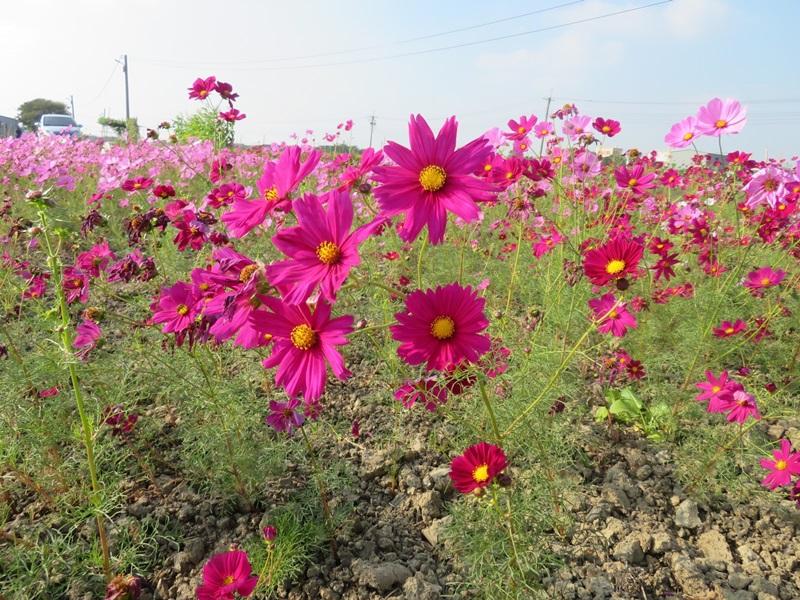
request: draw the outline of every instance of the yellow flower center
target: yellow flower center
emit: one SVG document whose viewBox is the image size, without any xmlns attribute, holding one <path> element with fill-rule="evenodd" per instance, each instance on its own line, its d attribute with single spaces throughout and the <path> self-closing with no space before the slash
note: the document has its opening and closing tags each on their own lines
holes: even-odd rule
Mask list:
<svg viewBox="0 0 800 600">
<path fill-rule="evenodd" d="M 226 576 L 223 580 L 223 585 L 229 585 L 233 583 L 235 579 L 234 576 L 230 575 L 228 576 Z"/>
<path fill-rule="evenodd" d="M 437 165 L 428 165 L 422 169 L 419 175 L 419 180 L 420 184 L 425 191 L 431 192 L 435 192 L 441 189 L 445 185 L 446 179 L 446 173 L 443 168 Z"/>
<path fill-rule="evenodd" d="M 478 466 L 473 470 L 472 477 L 477 483 L 481 483 L 486 482 L 489 478 L 489 470 L 487 464 L 483 464 Z"/>
<path fill-rule="evenodd" d="M 202 98 L 204 98 L 208 95 L 208 91 L 203 89 L 203 90 L 200 91 L 198 95 Z"/>
<path fill-rule="evenodd" d="M 614 309 L 612 309 L 609 314 L 609 317 L 613 319 L 619 318 L 618 317 L 618 312 Z"/>
<path fill-rule="evenodd" d="M 134 183 L 133 187 L 136 189 L 140 189 L 142 187 L 141 183 L 137 183 L 139 182 L 135 183 Z"/>
<path fill-rule="evenodd" d="M 607 133 L 611 131 L 611 130 L 610 126 L 606 125 L 605 125 L 601 128 L 603 133 Z"/>
<path fill-rule="evenodd" d="M 715 126 L 718 130 L 719 129 L 725 128 L 728 124 L 727 120 L 720 119 L 715 122 Z"/>
<path fill-rule="evenodd" d="M 630 187 L 634 187 L 638 184 L 638 180 L 635 178 L 631 178 L 630 180 L 629 178 L 628 185 Z"/>
<path fill-rule="evenodd" d="M 484 165 L 484 171 L 488 172 L 492 170 L 492 168 L 493 168 L 491 164 L 488 164 Z"/>
<path fill-rule="evenodd" d="M 189 309 L 187 305 L 183 304 L 179 304 L 177 308 L 177 313 L 182 316 L 185 316 L 189 311 Z"/>
<path fill-rule="evenodd" d="M 298 349 L 306 351 L 315 346 L 318 340 L 317 334 L 306 324 L 300 324 L 293 328 L 290 334 L 290 338 L 293 345 Z"/>
<path fill-rule="evenodd" d="M 241 270 L 239 278 L 240 282 L 245 283 L 250 279 L 252 275 L 259 267 L 255 264 L 251 264 L 246 266 Z"/>
<path fill-rule="evenodd" d="M 687 141 L 691 140 L 694 136 L 695 135 L 691 132 L 686 132 L 683 136 L 683 140 L 686 141 Z"/>
<path fill-rule="evenodd" d="M 437 316 L 431 324 L 430 330 L 432 335 L 439 340 L 446 340 L 451 338 L 455 333 L 455 324 L 452 318 L 448 316 Z"/>
<path fill-rule="evenodd" d="M 606 272 L 613 275 L 619 273 L 625 269 L 626 265 L 625 261 L 620 259 L 614 259 L 609 262 L 606 267 Z"/>
<path fill-rule="evenodd" d="M 761 281 L 761 284 L 765 286 L 770 284 L 771 280 L 767 277 L 763 277 Z"/>
<path fill-rule="evenodd" d="M 264 192 L 264 196 L 267 201 L 273 202 L 279 199 L 278 191 L 276 187 L 277 186 L 273 186 Z"/>
<path fill-rule="evenodd" d="M 733 327 L 729 327 L 724 330 L 724 332 L 727 334 L 731 334 L 735 331 Z"/>
<path fill-rule="evenodd" d="M 323 264 L 332 265 L 338 261 L 341 255 L 341 250 L 334 242 L 326 241 L 319 244 L 316 249 L 316 255 Z"/>
<path fill-rule="evenodd" d="M 712 387 L 711 390 L 713 393 L 717 393 L 721 391 L 721 387 L 716 385 Z"/>
<path fill-rule="evenodd" d="M 775 469 L 778 470 L 784 470 L 788 467 L 786 461 L 781 459 L 775 462 Z"/>
</svg>

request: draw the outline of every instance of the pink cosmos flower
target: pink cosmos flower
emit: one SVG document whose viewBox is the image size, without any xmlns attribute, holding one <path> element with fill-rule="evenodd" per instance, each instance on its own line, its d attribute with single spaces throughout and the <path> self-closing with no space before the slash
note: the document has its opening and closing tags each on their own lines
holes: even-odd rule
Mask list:
<svg viewBox="0 0 800 600">
<path fill-rule="evenodd" d="M 718 327 L 713 329 L 713 333 L 715 337 L 722 338 L 733 336 L 746 330 L 748 325 L 742 320 L 738 318 L 735 322 L 727 321 L 722 321 Z"/>
<path fill-rule="evenodd" d="M 780 449 L 773 451 L 773 460 L 764 458 L 760 460 L 761 467 L 770 471 L 761 482 L 763 486 L 773 490 L 779 487 L 791 485 L 791 480 L 794 475 L 800 475 L 800 453 L 796 452 L 792 452 L 792 445 L 786 438 L 780 440 Z"/>
<path fill-rule="evenodd" d="M 64 268 L 62 276 L 62 288 L 65 292 L 67 303 L 71 303 L 77 300 L 85 304 L 88 300 L 89 294 L 89 277 L 78 268 L 72 266 L 68 266 Z"/>
<path fill-rule="evenodd" d="M 621 127 L 618 121 L 611 119 L 605 119 L 598 117 L 592 124 L 593 128 L 600 133 L 609 137 L 613 137 L 621 132 Z"/>
<path fill-rule="evenodd" d="M 463 287 L 456 283 L 434 289 L 417 290 L 406 296 L 405 311 L 395 314 L 398 324 L 391 327 L 393 338 L 401 343 L 396 353 L 410 366 L 425 363 L 428 369 L 441 371 L 464 360 L 474 363 L 490 349 L 490 339 L 480 333 L 488 327 L 489 323 L 484 314 L 485 299 L 478 297 L 471 287 Z"/>
<path fill-rule="evenodd" d="M 179 281 L 170 287 L 162 288 L 160 296 L 150 307 L 153 312 L 152 321 L 156 323 L 164 323 L 162 330 L 165 333 L 179 332 L 188 328 L 192 323 L 197 315 L 196 302 L 192 286 L 187 283 Z"/>
<path fill-rule="evenodd" d="M 693 143 L 696 138 L 703 134 L 698 127 L 697 117 L 689 116 L 673 125 L 670 130 L 665 136 L 664 140 L 670 147 L 678 149 L 686 148 Z"/>
<path fill-rule="evenodd" d="M 196 590 L 198 600 L 234 600 L 235 594 L 245 597 L 250 596 L 259 581 L 257 576 L 252 575 L 252 568 L 246 552 L 239 550 L 234 550 L 214 555 L 203 567 L 203 583 Z"/>
<path fill-rule="evenodd" d="M 102 335 L 101 329 L 92 319 L 84 318 L 81 324 L 76 327 L 76 335 L 73 341 L 72 346 L 80 351 L 76 354 L 83 360 L 88 356 L 89 352 L 95 348 L 97 341 Z"/>
<path fill-rule="evenodd" d="M 428 411 L 435 412 L 438 406 L 446 403 L 447 397 L 447 388 L 440 385 L 435 378 L 429 377 L 413 382 L 406 382 L 394 392 L 395 399 L 399 400 L 405 408 L 410 409 L 417 403 L 422 403 Z"/>
<path fill-rule="evenodd" d="M 701 133 L 711 136 L 719 136 L 723 134 L 737 134 L 743 129 L 747 120 L 747 112 L 737 100 L 714 98 L 704 106 L 700 107 L 697 117 L 697 127 Z"/>
<path fill-rule="evenodd" d="M 554 126 L 552 122 L 542 121 L 537 124 L 534 128 L 534 133 L 537 138 L 541 139 L 549 136 L 554 134 Z"/>
<path fill-rule="evenodd" d="M 614 337 L 623 337 L 629 328 L 637 328 L 637 322 L 635 317 L 626 310 L 626 303 L 617 300 L 613 293 L 608 293 L 599 298 L 590 299 L 588 302 L 589 306 L 594 312 L 594 318 L 598 323 L 598 331 L 602 333 L 606 333 L 610 332 Z"/>
<path fill-rule="evenodd" d="M 770 165 L 756 172 L 744 188 L 747 198 L 745 205 L 749 210 L 765 203 L 774 208 L 786 195 L 786 185 L 788 178 L 784 170 L 772 165 Z"/>
<path fill-rule="evenodd" d="M 126 191 L 132 192 L 149 189 L 153 185 L 153 180 L 149 178 L 145 177 L 138 177 L 133 179 L 128 179 L 122 184 L 121 188 Z"/>
<path fill-rule="evenodd" d="M 194 82 L 191 88 L 189 88 L 189 98 L 192 99 L 202 100 L 207 98 L 209 94 L 215 90 L 216 84 L 216 77 L 210 76 L 205 79 L 197 78 Z"/>
<path fill-rule="evenodd" d="M 632 190 L 633 192 L 641 194 L 647 190 L 655 187 L 653 181 L 656 177 L 656 173 L 645 173 L 644 165 L 638 164 L 629 169 L 629 168 L 623 165 L 616 169 L 614 173 L 617 183 L 620 188 Z"/>
<path fill-rule="evenodd" d="M 220 112 L 219 115 L 220 119 L 231 123 L 245 119 L 247 115 L 241 112 L 235 108 L 230 108 L 230 110 L 224 112 Z"/>
<path fill-rule="evenodd" d="M 756 404 L 755 397 L 742 390 L 734 391 L 728 410 L 727 420 L 730 422 L 744 423 L 751 415 L 755 420 L 761 420 L 761 415 Z"/>
<path fill-rule="evenodd" d="M 272 353 L 262 363 L 265 368 L 278 367 L 275 380 L 276 384 L 283 386 L 287 394 L 292 398 L 302 394 L 307 403 L 319 399 L 324 392 L 326 380 L 326 362 L 336 377 L 343 380 L 352 375 L 345 367 L 344 360 L 335 347 L 348 344 L 347 335 L 352 332 L 353 317 L 349 315 L 331 319 L 331 305 L 319 301 L 313 313 L 306 304 L 290 305 L 269 296 L 265 302 L 271 310 L 264 318 L 264 327 L 273 337 Z"/>
<path fill-rule="evenodd" d="M 298 146 L 291 146 L 285 150 L 276 163 L 271 161 L 267 163 L 261 178 L 256 182 L 260 198 L 249 200 L 235 200 L 232 209 L 222 215 L 221 219 L 232 236 L 236 238 L 242 237 L 265 220 L 268 213 L 274 210 L 280 210 L 289 208 L 289 196 L 314 169 L 319 162 L 321 155 L 316 149 L 309 153 L 304 162 L 301 157 L 302 149 Z"/>
<path fill-rule="evenodd" d="M 449 475 L 455 489 L 464 494 L 471 493 L 477 489 L 487 487 L 507 466 L 507 461 L 504 451 L 499 447 L 485 442 L 481 442 L 466 449 L 464 453 L 454 458 L 451 462 Z"/>
<path fill-rule="evenodd" d="M 779 285 L 785 279 L 786 272 L 779 270 L 774 270 L 768 266 L 765 266 L 748 273 L 743 283 L 744 287 L 748 288 L 753 296 L 759 296 L 763 295 L 763 290 Z"/>
<path fill-rule="evenodd" d="M 375 180 L 382 184 L 375 191 L 383 216 L 406 215 L 399 236 L 408 243 L 415 240 L 424 226 L 428 225 L 428 238 L 433 245 L 443 242 L 448 210 L 467 222 L 476 221 L 481 214 L 476 203 L 493 199 L 494 185 L 472 175 L 491 153 L 491 146 L 481 137 L 456 150 L 457 123 L 454 116 L 447 119 L 436 137 L 422 116 L 412 116 L 409 125 L 410 150 L 394 142 L 388 142 L 383 151 L 397 165 L 375 167 Z"/>
<path fill-rule="evenodd" d="M 353 207 L 348 192 L 333 191 L 320 198 L 313 195 L 307 195 L 293 204 L 299 226 L 281 230 L 272 239 L 274 245 L 290 259 L 271 264 L 267 269 L 267 275 L 272 285 L 288 287 L 289 291 L 284 294 L 284 300 L 291 304 L 303 303 L 318 286 L 322 297 L 332 303 L 336 298 L 336 293 L 346 279 L 351 269 L 361 263 L 357 247 L 381 225 L 382 220 L 375 220 L 352 231 Z M 323 202 L 327 204 L 327 209 L 323 207 Z"/>
<path fill-rule="evenodd" d="M 591 117 L 584 115 L 576 115 L 565 121 L 562 126 L 562 131 L 565 136 L 572 140 L 588 132 L 591 121 Z"/>
<path fill-rule="evenodd" d="M 701 392 L 696 396 L 696 400 L 702 402 L 708 402 L 707 412 L 723 412 L 725 407 L 728 405 L 732 394 L 732 385 L 737 383 L 729 379 L 727 371 L 722 371 L 719 377 L 715 377 L 712 371 L 706 371 L 706 381 L 694 384 Z"/>
<path fill-rule="evenodd" d="M 510 119 L 507 124 L 512 133 L 503 133 L 506 137 L 512 140 L 521 140 L 527 137 L 528 135 L 533 129 L 537 121 L 537 117 L 534 115 L 527 117 L 523 115 L 517 121 Z"/>
<path fill-rule="evenodd" d="M 105 270 L 111 260 L 116 260 L 116 256 L 111 250 L 107 241 L 104 241 L 94 246 L 88 251 L 80 253 L 77 257 L 76 264 L 81 270 L 94 278 L 99 277 L 100 273 Z"/>
<path fill-rule="evenodd" d="M 620 237 L 609 241 L 602 245 L 587 251 L 584 256 L 583 264 L 585 273 L 593 284 L 601 286 L 623 278 L 629 275 L 636 275 L 638 264 L 642 257 L 644 250 L 643 244 L 635 240 Z"/>
<path fill-rule="evenodd" d="M 284 402 L 270 401 L 269 406 L 270 412 L 266 419 L 266 423 L 276 431 L 285 433 L 290 436 L 294 430 L 302 426 L 305 420 L 305 417 L 302 411 L 298 409 L 300 401 L 297 397 Z"/>
<path fill-rule="evenodd" d="M 165 199 L 167 198 L 174 197 L 176 194 L 175 190 L 173 186 L 164 184 L 161 184 L 156 186 L 153 190 L 153 195 L 159 198 Z"/>
<path fill-rule="evenodd" d="M 217 81 L 214 89 L 222 98 L 231 102 L 235 101 L 239 96 L 239 94 L 233 92 L 232 84 L 224 82 Z"/>
</svg>

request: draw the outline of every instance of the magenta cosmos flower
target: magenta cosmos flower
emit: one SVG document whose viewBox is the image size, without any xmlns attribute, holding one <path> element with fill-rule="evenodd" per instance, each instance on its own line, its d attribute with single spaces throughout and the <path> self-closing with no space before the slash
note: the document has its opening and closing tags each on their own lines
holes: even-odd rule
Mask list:
<svg viewBox="0 0 800 600">
<path fill-rule="evenodd" d="M 790 441 L 784 438 L 780 442 L 780 449 L 773 451 L 773 460 L 764 458 L 760 460 L 760 465 L 765 469 L 771 472 L 761 481 L 762 485 L 771 489 L 790 485 L 793 475 L 800 475 L 800 453 L 792 452 L 792 447 Z"/>
<path fill-rule="evenodd" d="M 252 574 L 252 568 L 245 551 L 235 550 L 214 555 L 203 567 L 203 583 L 197 588 L 196 593 L 198 600 L 234 600 L 235 594 L 245 597 L 250 596 L 257 584 L 258 578 Z"/>
<path fill-rule="evenodd" d="M 407 296 L 405 304 L 406 311 L 395 314 L 398 324 L 391 327 L 393 338 L 400 342 L 397 352 L 404 361 L 411 365 L 426 363 L 429 370 L 443 370 L 462 361 L 475 362 L 490 349 L 490 338 L 480 333 L 490 325 L 484 313 L 485 299 L 481 298 L 469 286 L 465 288 L 456 283 L 434 289 L 417 290 Z"/>
<path fill-rule="evenodd" d="M 611 119 L 606 119 L 598 117 L 592 124 L 593 128 L 600 133 L 609 137 L 613 137 L 621 132 L 621 127 L 618 121 Z"/>
<path fill-rule="evenodd" d="M 784 199 L 787 193 L 786 188 L 788 181 L 788 176 L 784 170 L 772 165 L 769 165 L 755 173 L 744 188 L 747 197 L 746 204 L 747 208 L 753 208 L 765 203 L 774 208 L 778 203 Z"/>
<path fill-rule="evenodd" d="M 629 328 L 637 328 L 637 322 L 635 317 L 626 310 L 626 303 L 617 300 L 614 294 L 608 293 L 599 298 L 590 299 L 588 302 L 589 306 L 594 312 L 594 318 L 598 325 L 597 330 L 602 333 L 610 333 L 616 337 L 623 337 Z"/>
<path fill-rule="evenodd" d="M 191 325 L 198 313 L 196 306 L 197 298 L 194 293 L 193 287 L 188 283 L 179 281 L 172 286 L 163 288 L 159 297 L 151 306 L 153 313 L 152 322 L 157 323 L 163 323 L 162 331 L 166 333 L 179 332 L 185 330 Z"/>
<path fill-rule="evenodd" d="M 259 197 L 251 200 L 235 200 L 230 211 L 222 215 L 221 219 L 233 237 L 240 238 L 264 222 L 268 213 L 277 209 L 287 209 L 289 205 L 289 196 L 314 169 L 319 162 L 321 155 L 319 151 L 315 150 L 309 153 L 305 160 L 302 160 L 302 149 L 296 145 L 286 149 L 276 163 L 271 161 L 266 164 L 262 176 L 257 182 Z"/>
<path fill-rule="evenodd" d="M 380 226 L 383 220 L 377 220 L 362 226 L 351 232 L 353 217 L 353 208 L 348 191 L 333 191 L 320 198 L 309 194 L 293 204 L 298 221 L 298 226 L 281 230 L 272 239 L 275 246 L 290 258 L 273 264 L 267 268 L 268 278 L 273 285 L 289 288 L 288 292 L 284 294 L 284 300 L 291 304 L 304 303 L 318 285 L 323 298 L 334 303 L 338 291 L 346 279 L 351 269 L 361 263 L 357 247 Z M 327 204 L 327 209 L 323 207 L 323 202 Z"/>
<path fill-rule="evenodd" d="M 327 375 L 326 362 L 338 379 L 345 379 L 351 375 L 345 367 L 343 358 L 335 348 L 349 343 L 347 336 L 352 330 L 353 316 L 343 316 L 331 320 L 331 306 L 324 302 L 318 303 L 313 313 L 306 304 L 290 305 L 269 296 L 265 302 L 271 310 L 262 319 L 264 329 L 273 336 L 272 352 L 262 363 L 265 368 L 278 367 L 275 382 L 283 387 L 291 399 L 301 393 L 308 403 L 320 398 L 324 392 Z"/>
<path fill-rule="evenodd" d="M 399 233 L 402 239 L 409 242 L 415 240 L 424 226 L 428 225 L 428 238 L 433 245 L 443 242 L 448 210 L 468 222 L 477 220 L 480 214 L 476 202 L 492 200 L 495 188 L 491 183 L 472 175 L 483 164 L 491 152 L 491 146 L 483 136 L 456 150 L 457 123 L 454 116 L 447 119 L 436 137 L 422 116 L 412 116 L 409 125 L 410 150 L 392 141 L 384 147 L 385 154 L 397 164 L 393 166 L 379 166 L 374 169 L 374 179 L 382 184 L 374 190 L 383 215 L 389 217 L 404 213 L 405 219 Z"/>
<path fill-rule="evenodd" d="M 689 116 L 673 125 L 670 130 L 665 136 L 664 140 L 670 147 L 678 149 L 686 148 L 693 143 L 696 138 L 702 134 L 698 128 L 697 118 L 693 116 Z"/>
<path fill-rule="evenodd" d="M 290 436 L 294 430 L 302 426 L 305 420 L 305 416 L 300 408 L 300 401 L 297 397 L 284 402 L 274 401 L 270 401 L 269 406 L 270 412 L 264 421 L 276 431 L 285 433 Z"/>
<path fill-rule="evenodd" d="M 694 384 L 701 392 L 696 396 L 696 400 L 702 402 L 708 402 L 707 412 L 724 412 L 729 407 L 732 397 L 733 391 L 739 389 L 740 385 L 733 380 L 729 379 L 727 371 L 722 371 L 719 377 L 714 376 L 713 371 L 706 371 L 706 381 Z"/>
<path fill-rule="evenodd" d="M 193 82 L 192 87 L 188 88 L 189 92 L 189 98 L 192 99 L 202 100 L 207 98 L 211 92 L 215 90 L 217 82 L 215 76 L 210 76 L 206 78 L 198 78 Z"/>
<path fill-rule="evenodd" d="M 772 287 L 779 285 L 785 278 L 786 272 L 779 270 L 774 270 L 767 266 L 765 266 L 748 273 L 743 283 L 744 287 L 748 288 L 753 295 L 759 296 L 763 294 L 763 290 Z"/>
<path fill-rule="evenodd" d="M 622 237 L 620 237 L 609 241 L 599 247 L 586 251 L 584 258 L 584 272 L 593 284 L 601 286 L 636 273 L 639 262 L 643 255 L 644 247 L 640 242 Z"/>
<path fill-rule="evenodd" d="M 757 406 L 756 401 L 754 396 L 741 389 L 733 392 L 731 401 L 727 407 L 728 413 L 726 418 L 730 422 L 744 423 L 751 416 L 756 420 L 761 420 L 761 415 Z"/>
<path fill-rule="evenodd" d="M 620 188 L 631 190 L 636 193 L 643 193 L 647 190 L 655 187 L 653 181 L 656 177 L 656 173 L 645 173 L 645 168 L 639 164 L 629 168 L 625 166 L 620 166 L 614 173 L 617 183 Z"/>
<path fill-rule="evenodd" d="M 455 489 L 462 493 L 466 494 L 489 485 L 497 475 L 501 473 L 507 466 L 506 455 L 500 447 L 485 442 L 481 442 L 466 449 L 464 453 L 454 458 L 451 463 L 449 475 Z"/>
<path fill-rule="evenodd" d="M 742 320 L 738 318 L 735 322 L 727 321 L 722 321 L 719 326 L 713 329 L 713 334 L 715 337 L 722 338 L 733 336 L 746 330 L 748 325 Z"/>
<path fill-rule="evenodd" d="M 537 117 L 534 115 L 527 117 L 523 115 L 519 118 L 519 122 L 513 119 L 509 120 L 507 124 L 512 133 L 503 133 L 508 138 L 514 140 L 521 140 L 527 137 L 528 135 L 533 129 L 537 121 Z"/>
<path fill-rule="evenodd" d="M 710 136 L 719 136 L 723 134 L 737 134 L 743 129 L 747 120 L 747 112 L 737 100 L 715 98 L 709 101 L 707 105 L 700 107 L 697 116 L 697 125 L 700 132 Z"/>
</svg>

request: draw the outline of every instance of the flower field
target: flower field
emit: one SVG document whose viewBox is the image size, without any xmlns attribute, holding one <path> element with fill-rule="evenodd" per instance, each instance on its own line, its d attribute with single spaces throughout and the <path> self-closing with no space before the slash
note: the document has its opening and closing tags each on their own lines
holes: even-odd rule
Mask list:
<svg viewBox="0 0 800 600">
<path fill-rule="evenodd" d="M 0 357 L 0 599 L 251 598 L 800 598 L 800 302 L 800 160 L 757 159 L 736 149 L 736 135 L 747 125 L 747 108 L 734 100 L 714 98 L 675 125 L 664 123 L 664 143 L 679 150 L 711 137 L 720 153 L 695 155 L 686 167 L 665 162 L 656 151 L 600 152 L 626 124 L 567 105 L 546 116 L 523 115 L 472 140 L 460 140 L 456 116 L 437 124 L 412 114 L 406 138 L 364 150 L 344 145 L 349 121 L 323 141 L 251 147 L 230 144 L 240 113 L 233 86 L 211 77 L 194 81 L 188 96 L 217 110 L 225 136 L 178 144 L 165 122 L 140 141 L 111 141 L 64 136 L 0 139 L 0 232 L 2 236 Z"/>
</svg>

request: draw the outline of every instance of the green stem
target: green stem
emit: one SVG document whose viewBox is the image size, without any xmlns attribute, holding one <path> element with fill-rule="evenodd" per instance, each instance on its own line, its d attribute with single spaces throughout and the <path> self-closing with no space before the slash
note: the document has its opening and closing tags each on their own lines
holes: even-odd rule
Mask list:
<svg viewBox="0 0 800 600">
<path fill-rule="evenodd" d="M 419 250 L 417 264 L 417 288 L 422 290 L 422 261 L 426 247 L 427 247 L 428 237 L 423 237 L 421 246 Z"/>
<path fill-rule="evenodd" d="M 67 359 L 67 365 L 74 397 L 81 422 L 83 440 L 86 452 L 92 490 L 91 500 L 95 508 L 95 514 L 102 554 L 103 568 L 106 580 L 110 581 L 112 576 L 109 546 L 101 509 L 101 490 L 98 478 L 94 451 L 92 426 L 87 414 L 74 360 L 74 355 L 72 351 L 72 331 L 70 327 L 70 316 L 65 294 L 62 285 L 63 274 L 62 265 L 57 253 L 53 250 L 47 231 L 47 219 L 44 211 L 39 211 L 39 216 L 42 223 L 43 236 L 45 241 L 48 253 L 48 263 L 54 279 L 54 285 L 58 301 L 61 321 L 60 332 L 61 343 Z"/>
<path fill-rule="evenodd" d="M 321 471 L 313 448 L 304 427 L 299 427 L 305 443 L 314 473 L 314 477 L 316 481 L 320 495 L 326 527 L 330 536 L 331 550 L 334 557 L 338 557 L 338 550 L 335 536 L 333 519 L 331 510 L 329 504 L 327 489 L 321 476 Z"/>
<path fill-rule="evenodd" d="M 507 299 L 504 314 L 504 316 L 508 315 L 510 307 L 513 290 L 521 248 L 521 243 L 524 230 L 524 221 L 520 220 L 514 259 L 511 275 L 508 287 Z"/>
</svg>

